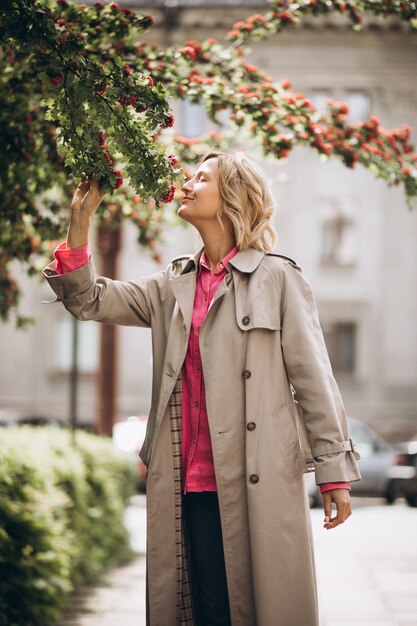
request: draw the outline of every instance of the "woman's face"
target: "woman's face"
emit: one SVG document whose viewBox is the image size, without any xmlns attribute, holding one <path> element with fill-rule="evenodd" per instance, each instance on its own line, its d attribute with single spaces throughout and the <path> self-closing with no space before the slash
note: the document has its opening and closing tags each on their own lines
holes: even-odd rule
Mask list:
<svg viewBox="0 0 417 626">
<path fill-rule="evenodd" d="M 178 216 L 196 226 L 203 226 L 208 221 L 217 220 L 217 215 L 221 205 L 221 200 L 218 183 L 219 178 L 218 163 L 217 158 L 210 158 L 199 166 L 193 177 L 186 182 L 180 189 L 185 194 L 181 205 L 178 210 Z"/>
</svg>

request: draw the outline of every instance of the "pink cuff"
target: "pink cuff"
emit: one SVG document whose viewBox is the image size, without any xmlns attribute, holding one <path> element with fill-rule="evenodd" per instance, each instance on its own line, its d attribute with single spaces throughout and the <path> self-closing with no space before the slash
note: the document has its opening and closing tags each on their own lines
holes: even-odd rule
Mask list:
<svg viewBox="0 0 417 626">
<path fill-rule="evenodd" d="M 351 490 L 350 483 L 348 482 L 336 482 L 332 483 L 324 483 L 320 485 L 319 486 L 321 495 L 322 494 L 327 491 L 334 489 L 346 489 L 350 491 Z"/>
<path fill-rule="evenodd" d="M 55 261 L 55 268 L 58 275 L 61 275 L 78 269 L 87 263 L 91 256 L 89 243 L 77 248 L 69 249 L 68 250 L 66 242 L 62 242 L 54 251 Z"/>
</svg>

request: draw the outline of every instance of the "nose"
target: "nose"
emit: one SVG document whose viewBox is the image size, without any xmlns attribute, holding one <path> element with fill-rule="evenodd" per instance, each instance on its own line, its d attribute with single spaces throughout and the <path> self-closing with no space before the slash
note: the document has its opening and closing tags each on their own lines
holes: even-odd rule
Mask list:
<svg viewBox="0 0 417 626">
<path fill-rule="evenodd" d="M 188 192 L 192 191 L 192 187 L 191 180 L 190 178 L 189 180 L 185 182 L 183 186 L 182 185 L 181 190 L 186 196 L 188 193 Z"/>
</svg>

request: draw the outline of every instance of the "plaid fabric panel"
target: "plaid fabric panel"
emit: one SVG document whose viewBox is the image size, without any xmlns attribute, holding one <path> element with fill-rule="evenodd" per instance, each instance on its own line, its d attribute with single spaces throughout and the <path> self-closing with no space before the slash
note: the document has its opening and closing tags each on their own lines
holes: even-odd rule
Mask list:
<svg viewBox="0 0 417 626">
<path fill-rule="evenodd" d="M 185 528 L 182 501 L 181 467 L 182 459 L 182 382 L 180 373 L 169 402 L 170 425 L 174 468 L 175 494 L 175 526 L 176 540 L 177 578 L 177 614 L 176 621 L 179 626 L 195 626 L 195 619 L 191 586 L 190 552 L 187 534 Z"/>
</svg>

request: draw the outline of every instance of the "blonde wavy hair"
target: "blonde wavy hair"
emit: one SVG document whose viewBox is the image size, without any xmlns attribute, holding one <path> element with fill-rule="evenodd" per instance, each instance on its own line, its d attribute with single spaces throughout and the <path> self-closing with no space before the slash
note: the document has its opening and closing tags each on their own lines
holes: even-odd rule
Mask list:
<svg viewBox="0 0 417 626">
<path fill-rule="evenodd" d="M 271 223 L 275 208 L 275 203 L 262 170 L 255 162 L 245 156 L 217 151 L 211 151 L 202 158 L 200 165 L 209 159 L 216 158 L 218 162 L 219 176 L 219 190 L 221 198 L 221 206 L 217 217 L 223 228 L 222 216 L 228 218 L 231 222 L 235 237 L 237 247 L 241 250 L 252 248 L 265 252 L 271 251 L 276 239 L 276 233 Z"/>
</svg>

